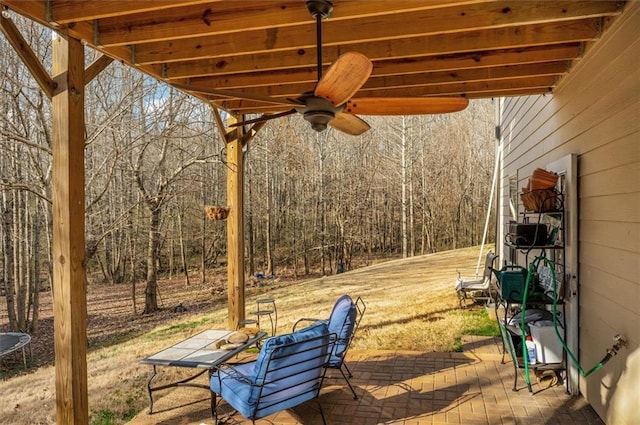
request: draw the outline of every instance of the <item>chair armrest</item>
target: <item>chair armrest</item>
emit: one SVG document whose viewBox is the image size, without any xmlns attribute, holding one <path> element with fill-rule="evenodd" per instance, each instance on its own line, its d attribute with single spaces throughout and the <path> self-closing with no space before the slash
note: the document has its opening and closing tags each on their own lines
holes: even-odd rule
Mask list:
<svg viewBox="0 0 640 425">
<path fill-rule="evenodd" d="M 464 273 L 465 277 L 479 279 L 483 277 L 482 271 L 481 269 L 479 270 L 474 267 L 469 267 L 465 268 L 455 269 L 458 274 L 458 279 L 462 278 L 462 274 Z"/>
</svg>

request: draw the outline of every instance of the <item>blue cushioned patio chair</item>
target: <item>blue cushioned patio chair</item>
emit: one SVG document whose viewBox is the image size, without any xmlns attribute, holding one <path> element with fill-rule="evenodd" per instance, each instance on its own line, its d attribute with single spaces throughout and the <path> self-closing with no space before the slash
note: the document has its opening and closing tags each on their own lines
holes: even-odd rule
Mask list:
<svg viewBox="0 0 640 425">
<path fill-rule="evenodd" d="M 235 410 L 253 423 L 258 419 L 283 410 L 289 409 L 312 399 L 316 399 L 323 422 L 326 425 L 325 419 L 318 397 L 335 336 L 330 334 L 328 326 L 324 323 L 317 323 L 293 333 L 271 337 L 265 341 L 256 360 L 248 363 L 233 365 L 226 364 L 213 371 L 210 378 L 212 416 L 216 425 L 218 421 L 218 405 L 223 399 Z M 218 394 L 222 400 L 217 400 Z"/>
<path fill-rule="evenodd" d="M 329 332 L 336 335 L 336 338 L 327 367 L 339 370 L 347 383 L 355 399 L 359 398 L 349 380 L 353 376 L 345 361 L 346 354 L 354 337 L 366 308 L 364 301 L 359 296 L 355 301 L 348 295 L 342 295 L 336 302 L 328 319 L 324 320 L 309 318 L 303 318 L 298 320 L 294 326 L 294 331 L 300 323 L 310 321 L 327 323 Z"/>
</svg>

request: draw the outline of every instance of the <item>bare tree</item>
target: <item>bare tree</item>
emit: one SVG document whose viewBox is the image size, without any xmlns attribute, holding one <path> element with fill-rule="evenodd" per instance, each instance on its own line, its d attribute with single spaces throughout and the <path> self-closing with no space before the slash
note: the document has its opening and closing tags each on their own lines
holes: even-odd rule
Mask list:
<svg viewBox="0 0 640 425">
<path fill-rule="evenodd" d="M 356 138 L 331 130 L 316 134 L 298 115 L 272 121 L 251 141 L 245 156 L 247 175 L 245 215 L 249 274 L 259 270 L 271 275 L 289 269 L 295 274 L 317 272 L 327 274 L 351 268 L 352 260 L 430 252 L 475 244 L 481 239 L 483 217 L 490 184 L 494 148 L 492 108 L 489 101 L 473 101 L 466 111 L 448 115 L 401 117 L 366 117 L 373 129 Z M 93 80 L 86 90 L 86 227 L 88 283 L 130 284 L 134 312 L 137 280 L 145 280 L 145 313 L 158 309 L 158 277 L 181 269 L 188 283 L 188 269 L 199 266 L 201 283 L 205 281 L 205 270 L 225 254 L 223 225 L 204 220 L 203 205 L 224 203 L 225 173 L 222 143 L 218 140 L 210 111 L 201 103 L 170 90 L 115 62 Z M 37 327 L 39 290 L 51 287 L 51 167 L 50 104 L 15 55 L 0 55 L 0 183 L 2 218 L 0 225 L 1 285 L 8 307 L 7 317 L 12 328 Z M 21 30 L 45 65 L 50 61 L 50 39 L 47 31 L 32 23 L 21 23 Z M 87 62 L 96 58 L 88 48 Z M 0 47 L 6 52 L 6 42 L 0 38 Z"/>
</svg>

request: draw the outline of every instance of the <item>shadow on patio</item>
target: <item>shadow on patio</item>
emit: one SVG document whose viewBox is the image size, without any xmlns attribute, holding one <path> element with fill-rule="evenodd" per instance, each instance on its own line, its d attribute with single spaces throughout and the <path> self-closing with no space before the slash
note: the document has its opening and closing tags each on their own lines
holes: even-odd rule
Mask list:
<svg viewBox="0 0 640 425">
<path fill-rule="evenodd" d="M 465 337 L 462 353 L 427 353 L 404 351 L 353 350 L 349 354 L 349 366 L 354 375 L 352 382 L 359 396 L 358 401 L 353 399 L 340 374 L 332 371 L 325 382 L 320 400 L 329 425 L 349 425 L 398 424 L 410 425 L 437 424 L 604 424 L 582 397 L 570 397 L 560 385 L 544 389 L 534 382 L 534 396 L 529 395 L 521 378 L 518 392 L 511 391 L 513 380 L 513 366 L 509 363 L 502 365 L 498 339 L 482 337 Z M 167 424 L 211 424 L 208 394 L 201 389 L 179 388 L 159 395 L 155 404 L 155 413 L 151 415 L 141 411 L 129 425 Z M 316 403 L 311 402 L 290 411 L 282 412 L 257 421 L 256 424 L 322 424 Z M 238 415 L 228 418 L 227 424 L 251 424 Z"/>
</svg>

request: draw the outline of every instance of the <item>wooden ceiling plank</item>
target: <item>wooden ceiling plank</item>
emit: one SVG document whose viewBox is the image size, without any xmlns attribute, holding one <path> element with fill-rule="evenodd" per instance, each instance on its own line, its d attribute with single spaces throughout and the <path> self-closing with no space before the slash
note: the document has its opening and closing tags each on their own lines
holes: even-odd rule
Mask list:
<svg viewBox="0 0 640 425">
<path fill-rule="evenodd" d="M 315 84 L 317 77 L 317 71 L 315 67 L 253 73 L 244 73 L 219 76 L 202 76 L 190 75 L 173 81 L 165 78 L 166 82 L 177 83 L 183 82 L 187 79 L 194 85 L 204 86 L 214 88 L 241 88 L 241 89 L 279 84 L 300 83 Z"/>
<path fill-rule="evenodd" d="M 575 58 L 582 54 L 583 49 L 581 43 L 538 46 L 507 50 L 493 50 L 481 52 L 463 53 L 453 55 L 429 56 L 422 58 L 396 60 L 378 61 L 374 65 L 373 77 L 379 76 L 418 73 L 432 71 L 441 71 L 489 67 L 503 65 L 514 65 L 576 59 Z"/>
<path fill-rule="evenodd" d="M 439 96 L 459 96 L 463 95 L 469 98 L 491 98 L 503 96 L 511 96 L 550 93 L 551 89 L 555 86 L 556 78 L 550 77 L 542 81 L 526 80 L 526 82 L 532 86 L 526 86 L 521 83 L 501 84 L 494 85 L 484 84 L 481 85 L 472 83 L 463 86 L 450 84 L 446 86 L 450 91 L 440 90 Z M 274 113 L 282 112 L 284 108 L 279 108 L 274 105 L 268 105 L 242 100 L 218 100 L 210 103 L 221 109 L 241 114 L 251 114 Z M 403 96 L 415 96 L 419 93 L 426 93 L 424 89 L 418 92 L 409 88 L 403 92 L 396 90 L 395 93 L 399 93 Z M 383 94 L 381 90 L 378 94 Z M 365 93 L 369 96 L 369 91 Z"/>
<path fill-rule="evenodd" d="M 225 110 L 235 111 L 252 110 L 257 112 L 255 113 L 278 113 L 290 110 L 290 107 L 284 106 L 278 107 L 277 105 L 260 103 L 255 101 L 243 99 L 225 100 L 219 99 L 221 100 L 214 100 L 210 101 L 210 104 L 218 108 Z"/>
<path fill-rule="evenodd" d="M 463 95 L 471 99 L 482 98 L 495 98 L 503 96 L 532 95 L 536 95 L 550 93 L 555 84 L 555 79 L 548 77 L 543 80 L 526 80 L 529 86 L 525 85 L 522 81 L 512 81 L 508 84 L 503 83 L 498 86 L 494 86 L 490 87 L 485 84 L 470 84 L 453 86 L 449 87 L 450 92 L 441 91 L 440 96 L 459 96 Z M 236 111 L 238 113 L 251 114 L 256 113 L 274 113 L 279 111 L 275 109 L 265 106 L 238 101 L 225 101 L 225 109 Z M 397 91 L 401 96 L 406 97 L 419 96 L 419 94 L 408 90 L 404 92 Z"/>
<path fill-rule="evenodd" d="M 506 79 L 554 75 L 559 76 L 566 74 L 569 68 L 569 61 L 558 61 L 556 62 L 541 63 L 528 65 L 500 66 L 461 70 L 379 77 L 371 77 L 358 93 L 360 97 L 368 97 L 367 92 L 374 91 L 448 84 L 458 84 L 462 82 L 487 81 L 496 81 Z M 314 85 L 304 84 L 284 84 L 271 86 L 255 87 L 244 91 L 253 95 L 281 98 L 296 98 L 304 92 L 312 89 Z"/>
<path fill-rule="evenodd" d="M 126 15 L 148 12 L 156 12 L 175 8 L 175 2 L 152 0 L 138 0 L 134 1 L 128 0 L 57 0 L 51 3 L 51 15 L 52 21 L 61 24 L 67 24 L 73 22 L 86 21 L 103 18 L 116 17 L 122 22 Z M 183 7 L 188 7 L 216 2 L 222 0 L 182 0 L 179 5 Z"/>
<path fill-rule="evenodd" d="M 363 92 L 359 92 L 355 97 L 385 97 L 390 96 L 394 97 L 413 96 L 459 96 L 474 92 L 508 90 L 516 90 L 529 89 L 533 87 L 543 87 L 552 88 L 557 82 L 556 76 L 541 76 L 539 77 L 527 77 L 508 79 L 504 79 L 493 82 L 485 81 L 480 81 L 468 83 L 433 85 L 418 87 L 400 88 L 388 90 L 383 89 Z"/>
<path fill-rule="evenodd" d="M 534 48 L 464 53 L 454 55 L 430 56 L 408 59 L 399 59 L 375 62 L 372 77 L 393 75 L 480 68 L 504 65 L 515 65 L 566 60 L 572 60 L 579 56 L 582 51 L 581 45 L 577 43 L 566 45 L 538 46 Z M 313 84 L 316 79 L 316 68 L 302 68 L 265 72 L 201 77 L 191 73 L 182 77 L 191 79 L 192 84 L 196 85 L 222 89 L 245 89 L 255 87 L 283 84 L 300 83 Z"/>
<path fill-rule="evenodd" d="M 128 19 L 124 22 L 116 17 L 100 20 L 101 43 L 106 46 L 121 44 L 149 43 L 153 41 L 172 40 L 179 38 L 189 38 L 240 32 L 259 31 L 268 38 L 273 36 L 274 29 L 293 25 L 307 27 L 302 29 L 310 35 L 315 36 L 315 22 L 300 0 L 286 1 L 241 1 L 223 2 L 212 5 L 205 4 L 198 8 L 186 7 L 179 7 L 169 10 L 143 14 Z M 369 1 L 343 1 L 338 3 L 330 20 L 334 22 L 399 13 L 414 13 L 420 11 L 439 9 L 451 5 L 459 6 L 460 2 L 449 0 L 433 1 L 429 0 L 404 0 L 391 2 Z M 467 5 L 474 4 L 491 3 L 490 0 L 463 1 Z"/>
<path fill-rule="evenodd" d="M 577 1 L 407 0 L 388 2 L 366 2 L 351 0 L 335 0 L 334 16 L 324 22 L 324 56 L 326 65 L 346 51 L 358 51 L 374 61 L 374 72 L 361 91 L 372 97 L 379 91 L 394 97 L 404 90 L 407 94 L 488 96 L 492 93 L 547 92 L 567 70 L 567 64 L 582 54 L 583 46 L 599 36 L 605 22 L 621 13 L 621 1 Z M 245 1 L 238 8 L 238 2 L 209 0 L 187 0 L 179 2 L 107 0 L 103 2 L 56 0 L 46 7 L 47 1 L 0 0 L 2 4 L 88 44 L 105 43 L 98 50 L 157 78 L 224 89 L 233 88 L 238 92 L 264 93 L 268 96 L 295 96 L 315 85 L 315 24 L 298 0 L 281 0 L 277 2 Z M 283 106 L 229 99 L 218 101 L 207 95 L 195 94 L 198 98 L 223 105 L 230 111 L 268 111 Z M 135 60 L 126 44 L 144 42 L 135 46 Z"/>
<path fill-rule="evenodd" d="M 11 10 L 21 15 L 29 17 L 41 24 L 52 28 L 62 33 L 64 33 L 76 39 L 81 40 L 88 45 L 95 48 L 94 37 L 94 28 L 92 23 L 85 21 L 72 23 L 68 26 L 62 26 L 48 21 L 46 6 L 44 1 L 5 0 L 0 0 L 1 5 L 5 5 Z M 109 56 L 116 58 L 129 58 L 129 49 L 125 46 L 117 46 L 109 49 Z"/>
<path fill-rule="evenodd" d="M 225 110 L 231 110 L 236 113 L 247 114 L 262 114 L 267 113 L 271 114 L 275 113 L 284 112 L 284 110 L 280 109 L 270 106 L 255 104 L 239 103 L 243 101 L 235 100 L 237 101 L 221 101 L 211 102 L 215 106 Z"/>
<path fill-rule="evenodd" d="M 0 5 L 8 7 L 12 11 L 24 16 L 27 16 L 39 23 L 44 25 L 48 25 L 46 9 L 46 5 L 44 1 L 34 2 L 35 1 L 12 0 L 0 0 Z"/>
<path fill-rule="evenodd" d="M 275 28 L 305 22 L 313 25 L 313 20 L 301 2 L 291 0 L 284 2 L 274 2 L 263 1 L 257 2 L 235 1 L 216 4 L 203 4 L 197 7 L 183 7 L 136 16 L 124 22 L 116 17 L 99 21 L 100 45 L 107 46 L 146 43 L 197 37 L 214 33 L 219 35 L 250 30 L 260 30 L 260 34 L 272 34 Z"/>
<path fill-rule="evenodd" d="M 61 33 L 81 41 L 86 45 L 104 53 L 111 57 L 120 59 L 129 64 L 131 64 L 130 60 L 131 52 L 128 46 L 115 46 L 108 49 L 108 52 L 98 48 L 94 42 L 94 28 L 92 23 L 87 21 L 75 22 L 71 23 L 67 26 L 56 27 L 55 30 Z M 49 25 L 51 24 L 45 23 L 43 25 Z"/>
<path fill-rule="evenodd" d="M 504 28 L 460 34 L 448 34 L 400 40 L 393 40 L 383 43 L 366 43 L 350 45 L 350 49 L 361 53 L 375 62 L 380 60 L 416 58 L 430 56 L 460 54 L 464 53 L 523 48 L 558 44 L 575 43 L 589 40 L 598 35 L 598 19 L 590 19 L 585 21 L 577 21 L 547 24 L 540 24 L 518 28 Z M 151 68 L 158 74 L 162 73 L 167 79 L 181 77 L 189 72 L 199 75 L 223 75 L 250 72 L 261 72 L 311 67 L 315 65 L 315 51 L 309 51 L 302 55 L 295 51 L 289 51 L 276 54 L 265 54 L 230 56 L 217 61 L 210 60 L 170 63 L 163 69 L 157 65 Z M 347 49 L 332 46 L 323 48 L 324 58 L 335 58 Z"/>
<path fill-rule="evenodd" d="M 609 2 L 549 2 L 501 2 L 499 7 L 494 4 L 485 4 L 445 9 L 440 9 L 437 15 L 430 11 L 394 14 L 389 17 L 377 17 L 362 19 L 324 22 L 323 46 L 363 44 L 383 40 L 387 41 L 397 39 L 499 28 L 518 27 L 528 25 L 563 22 L 578 19 L 592 18 L 617 13 L 619 9 Z M 230 55 L 255 54 L 262 52 L 272 53 L 289 50 L 307 50 L 315 47 L 316 35 L 313 21 L 302 25 L 261 30 L 246 30 L 239 33 L 212 35 L 200 34 L 194 38 L 139 44 L 136 48 L 138 60 L 143 65 L 161 61 L 199 58 L 218 58 Z M 104 45 L 107 35 L 101 30 L 100 39 Z M 528 4 L 536 6 L 532 11 Z M 501 11 L 507 8 L 508 14 Z M 170 31 L 165 35 L 170 38 Z M 493 9 L 486 10 L 491 5 Z"/>
<path fill-rule="evenodd" d="M 366 96 L 366 91 L 378 90 L 382 89 L 391 90 L 395 88 L 412 87 L 419 87 L 429 85 L 456 84 L 463 82 L 486 81 L 494 81 L 525 77 L 533 77 L 553 75 L 558 76 L 564 75 L 568 72 L 569 66 L 568 62 L 563 61 L 530 65 L 503 66 L 468 70 L 462 70 L 443 72 L 420 74 L 402 75 L 389 77 L 371 78 L 368 83 L 364 85 L 358 94 Z"/>
</svg>

